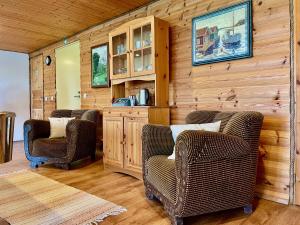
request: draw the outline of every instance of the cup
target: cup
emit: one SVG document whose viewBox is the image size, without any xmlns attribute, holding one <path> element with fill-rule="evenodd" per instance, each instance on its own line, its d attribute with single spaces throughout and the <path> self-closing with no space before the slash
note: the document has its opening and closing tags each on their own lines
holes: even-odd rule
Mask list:
<svg viewBox="0 0 300 225">
<path fill-rule="evenodd" d="M 135 48 L 137 49 L 141 48 L 141 41 L 136 41 L 135 44 Z"/>
<path fill-rule="evenodd" d="M 132 95 L 130 96 L 129 97 L 131 106 L 135 106 L 136 104 L 136 96 Z"/>
</svg>

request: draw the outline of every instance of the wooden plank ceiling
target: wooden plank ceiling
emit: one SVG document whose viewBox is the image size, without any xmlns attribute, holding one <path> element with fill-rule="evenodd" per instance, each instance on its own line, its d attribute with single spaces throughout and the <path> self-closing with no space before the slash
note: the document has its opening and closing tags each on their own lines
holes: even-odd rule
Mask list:
<svg viewBox="0 0 300 225">
<path fill-rule="evenodd" d="M 5 50 L 29 53 L 65 38 L 83 30 L 136 8 L 151 2 L 151 0 L 37 0 L 6 0 L 0 2 L 0 49 Z"/>
</svg>

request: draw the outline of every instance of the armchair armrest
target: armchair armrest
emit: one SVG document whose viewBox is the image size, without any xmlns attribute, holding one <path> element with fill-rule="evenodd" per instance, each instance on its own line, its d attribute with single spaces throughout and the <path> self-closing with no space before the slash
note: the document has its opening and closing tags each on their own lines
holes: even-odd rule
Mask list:
<svg viewBox="0 0 300 225">
<path fill-rule="evenodd" d="M 158 155 L 171 155 L 173 151 L 174 143 L 172 136 L 172 132 L 170 128 L 166 126 L 152 125 L 148 124 L 143 127 L 142 132 L 142 151 L 143 163 L 148 160 L 151 156 Z"/>
<path fill-rule="evenodd" d="M 25 154 L 28 160 L 33 160 L 31 156 L 31 155 L 33 148 L 33 142 L 35 139 L 42 138 L 48 138 L 50 135 L 50 122 L 48 121 L 41 120 L 37 120 L 31 119 L 33 120 L 28 120 L 24 122 L 24 127 L 23 125 L 24 133 L 24 146 Z M 43 161 L 42 158 L 41 161 Z"/>
<path fill-rule="evenodd" d="M 68 145 L 67 150 L 67 156 L 70 160 L 74 161 L 90 155 L 95 154 L 96 146 L 96 123 L 91 121 L 85 120 L 75 119 L 70 121 L 69 121 L 66 128 L 66 136 Z"/>
<path fill-rule="evenodd" d="M 28 136 L 27 140 L 32 141 L 38 138 L 46 138 L 50 136 L 50 121 L 40 120 L 31 119 L 24 122 L 24 140 L 26 140 L 26 135 Z"/>
<path fill-rule="evenodd" d="M 244 206 L 251 203 L 253 199 L 256 179 L 257 149 L 252 149 L 248 142 L 239 137 L 218 133 L 203 131 L 184 131 L 178 137 L 176 143 L 176 155 L 175 170 L 177 183 L 176 184 L 176 200 L 175 213 L 179 216 L 193 216 L 193 212 L 202 213 L 228 209 L 233 207 Z"/>
</svg>

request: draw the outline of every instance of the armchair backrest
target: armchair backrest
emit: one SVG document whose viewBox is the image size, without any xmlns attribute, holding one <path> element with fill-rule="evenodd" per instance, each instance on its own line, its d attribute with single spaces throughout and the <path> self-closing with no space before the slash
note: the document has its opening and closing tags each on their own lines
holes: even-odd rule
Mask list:
<svg viewBox="0 0 300 225">
<path fill-rule="evenodd" d="M 61 118 L 62 117 L 71 117 L 71 114 L 72 110 L 54 110 L 53 112 L 52 110 L 51 117 Z"/>
<path fill-rule="evenodd" d="M 186 123 L 189 124 L 196 124 L 207 123 L 216 122 L 221 120 L 220 132 L 222 132 L 224 128 L 228 122 L 235 113 L 236 112 L 229 112 L 211 111 L 206 111 L 202 110 L 204 111 L 196 111 L 189 113 L 185 119 Z"/>
<path fill-rule="evenodd" d="M 99 115 L 99 111 L 97 110 L 55 110 L 51 113 L 51 117 L 58 117 L 56 118 L 64 117 L 74 117 L 77 119 L 88 120 L 97 123 Z"/>
<path fill-rule="evenodd" d="M 252 111 L 247 111 L 245 112 L 241 112 L 235 113 L 226 125 L 223 131 L 224 134 L 226 134 L 240 137 L 249 143 L 252 149 L 257 149 L 259 144 L 259 139 L 264 117 L 261 113 Z"/>
<path fill-rule="evenodd" d="M 260 133 L 263 121 L 263 115 L 258 112 L 249 111 L 239 112 L 230 112 L 208 111 L 195 111 L 188 114 L 186 118 L 186 123 L 190 124 L 203 123 L 207 123 L 219 121 L 221 120 L 220 132 L 231 135 L 240 137 L 247 141 L 251 146 L 252 148 L 257 149 L 258 145 Z"/>
</svg>

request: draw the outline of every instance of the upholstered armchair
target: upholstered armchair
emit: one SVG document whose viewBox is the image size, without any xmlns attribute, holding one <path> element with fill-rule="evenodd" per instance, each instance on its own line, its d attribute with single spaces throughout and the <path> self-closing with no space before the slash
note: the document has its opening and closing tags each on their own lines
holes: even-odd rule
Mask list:
<svg viewBox="0 0 300 225">
<path fill-rule="evenodd" d="M 69 121 L 66 127 L 66 138 L 53 138 L 49 139 L 50 133 L 50 122 L 42 120 L 29 120 L 24 123 L 24 142 L 25 154 L 30 163 L 31 167 L 36 168 L 40 165 L 45 163 L 54 164 L 59 167 L 69 169 L 72 162 L 85 158 L 89 156 L 93 159 L 95 159 L 96 142 L 96 128 L 99 117 L 99 111 L 95 110 L 56 110 L 52 112 L 51 117 L 75 117 L 76 119 Z"/>
<path fill-rule="evenodd" d="M 169 215 L 173 224 L 183 224 L 183 218 L 218 211 L 241 207 L 244 207 L 244 213 L 251 213 L 256 180 L 257 160 L 258 154 L 259 138 L 263 120 L 263 115 L 258 112 L 228 112 L 206 111 L 196 111 L 189 114 L 186 118 L 186 123 L 206 123 L 215 122 L 221 120 L 221 125 L 220 132 L 194 131 L 185 131 L 180 134 L 174 144 L 171 129 L 168 127 L 153 125 L 144 125 L 142 135 L 143 161 L 143 174 L 146 196 L 150 199 L 156 198 L 162 202 L 166 211 Z M 167 159 L 172 153 L 175 144 L 175 160 Z"/>
</svg>

